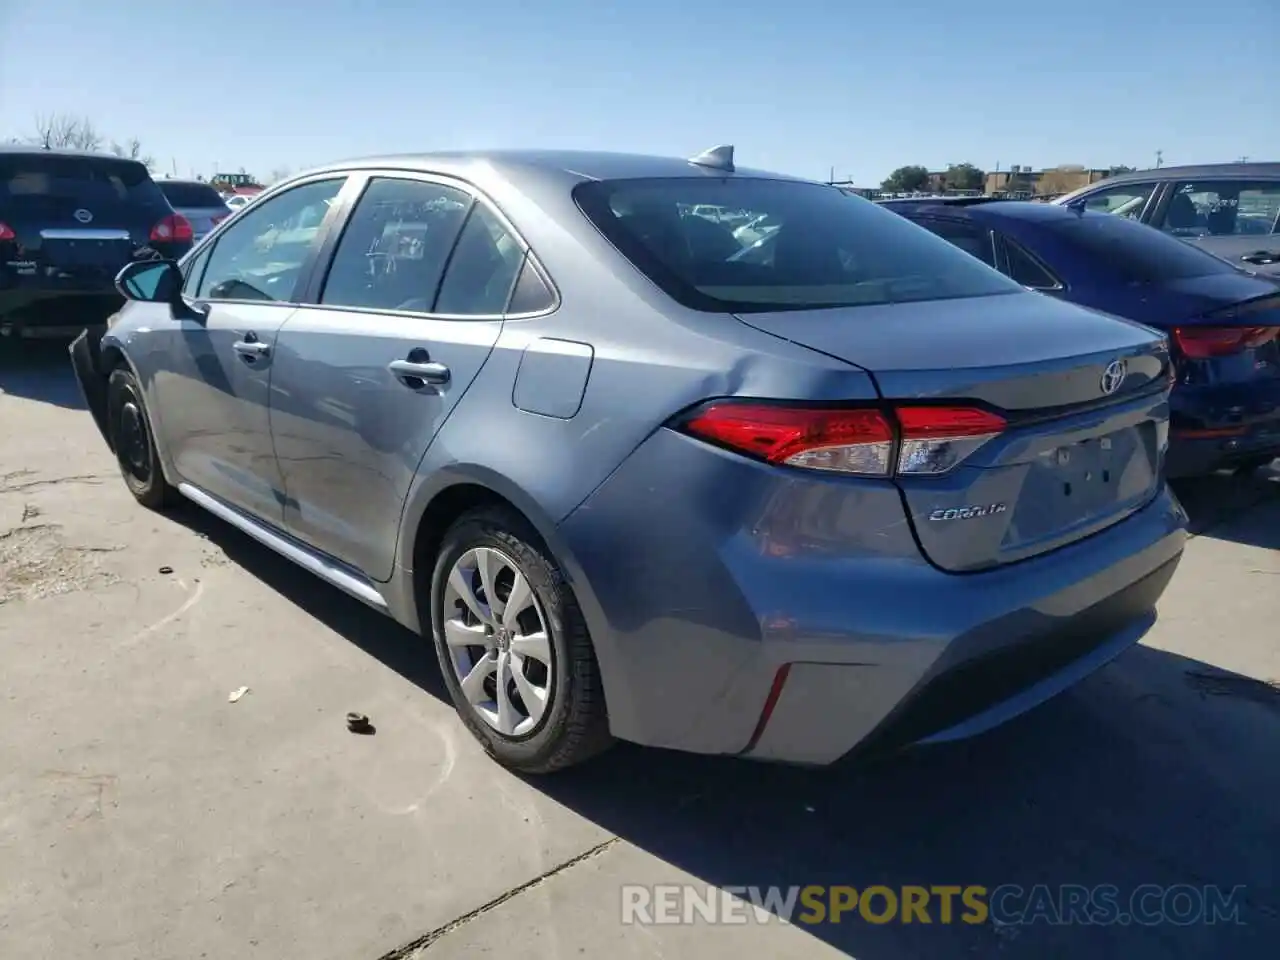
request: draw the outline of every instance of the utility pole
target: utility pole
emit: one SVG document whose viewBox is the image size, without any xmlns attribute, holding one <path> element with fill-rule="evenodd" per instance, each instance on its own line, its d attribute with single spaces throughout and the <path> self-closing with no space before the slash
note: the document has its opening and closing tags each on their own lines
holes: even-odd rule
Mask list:
<svg viewBox="0 0 1280 960">
<path fill-rule="evenodd" d="M 1163 161 L 1163 151 L 1159 149 L 1156 152 L 1156 168 L 1161 168 Z"/>
</svg>

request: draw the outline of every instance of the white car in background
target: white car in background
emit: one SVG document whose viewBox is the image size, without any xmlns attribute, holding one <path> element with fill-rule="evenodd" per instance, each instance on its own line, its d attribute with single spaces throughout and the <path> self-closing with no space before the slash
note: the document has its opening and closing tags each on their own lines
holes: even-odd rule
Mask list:
<svg viewBox="0 0 1280 960">
<path fill-rule="evenodd" d="M 235 194 L 224 196 L 224 201 L 227 207 L 233 211 L 238 211 L 248 204 L 254 197 L 245 195 Z"/>
</svg>

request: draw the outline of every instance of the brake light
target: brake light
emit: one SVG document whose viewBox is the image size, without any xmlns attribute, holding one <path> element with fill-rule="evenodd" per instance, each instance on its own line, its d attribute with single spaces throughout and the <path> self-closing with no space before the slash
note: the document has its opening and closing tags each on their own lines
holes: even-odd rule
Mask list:
<svg viewBox="0 0 1280 960">
<path fill-rule="evenodd" d="M 956 406 L 903 406 L 890 411 L 872 407 L 833 409 L 723 400 L 703 407 L 681 425 L 684 432 L 717 445 L 776 464 L 863 476 L 936 475 L 951 470 L 1006 427 L 1005 418 L 981 409 Z"/>
<path fill-rule="evenodd" d="M 1280 327 L 1220 327 L 1199 326 L 1174 328 L 1173 339 L 1179 351 L 1188 359 L 1206 359 L 1231 355 L 1265 344 L 1280 337 Z"/>
<path fill-rule="evenodd" d="M 191 241 L 194 235 L 191 223 L 181 214 L 174 213 L 165 217 L 156 224 L 151 231 L 150 240 L 156 242 L 176 242 Z"/>
<path fill-rule="evenodd" d="M 10 241 L 16 239 L 16 234 L 5 222 L 0 222 L 0 241 Z"/>
</svg>

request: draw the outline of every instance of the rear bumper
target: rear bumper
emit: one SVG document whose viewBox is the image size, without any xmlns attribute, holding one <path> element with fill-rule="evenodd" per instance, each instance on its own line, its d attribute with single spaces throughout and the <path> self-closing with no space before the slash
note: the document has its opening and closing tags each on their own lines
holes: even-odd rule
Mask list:
<svg viewBox="0 0 1280 960">
<path fill-rule="evenodd" d="M 1171 396 L 1172 417 L 1169 448 L 1166 460 L 1166 475 L 1172 478 L 1197 476 L 1241 464 L 1280 456 L 1280 380 L 1255 384 L 1229 384 L 1211 387 L 1178 387 Z"/>
<path fill-rule="evenodd" d="M 1280 457 L 1280 419 L 1268 429 L 1256 428 L 1243 434 L 1212 437 L 1185 437 L 1172 436 L 1166 459 L 1166 475 L 1173 479 L 1200 476 L 1239 465 Z"/>
<path fill-rule="evenodd" d="M 69 352 L 74 375 L 96 425 L 110 448 L 111 442 L 107 422 L 107 381 L 101 370 L 99 347 L 104 330 L 84 330 L 70 345 Z"/>
<path fill-rule="evenodd" d="M 572 558 L 570 574 L 594 638 L 614 735 L 648 745 L 819 765 L 833 763 L 856 749 L 885 748 L 978 733 L 1044 701 L 1138 641 L 1154 620 L 1154 606 L 1177 566 L 1185 539 L 1186 513 L 1166 489 L 1142 510 L 1105 530 L 1050 553 L 983 573 L 956 575 L 941 572 L 920 558 L 896 489 L 887 484 L 826 480 L 776 472 L 725 454 L 688 451 L 692 441 L 661 430 L 560 526 Z M 786 676 L 779 693 L 773 688 L 783 666 Z"/>
</svg>

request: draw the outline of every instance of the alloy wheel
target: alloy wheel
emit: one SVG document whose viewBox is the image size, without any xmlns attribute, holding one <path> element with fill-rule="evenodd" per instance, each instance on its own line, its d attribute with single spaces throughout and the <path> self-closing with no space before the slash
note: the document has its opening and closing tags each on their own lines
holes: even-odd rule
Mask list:
<svg viewBox="0 0 1280 960">
<path fill-rule="evenodd" d="M 521 738 L 535 732 L 550 703 L 554 673 L 550 637 L 543 611 L 528 580 L 511 557 L 492 547 L 477 547 L 466 551 L 451 568 L 443 595 L 443 631 L 450 662 L 465 698 L 482 721 L 504 736 Z"/>
</svg>

